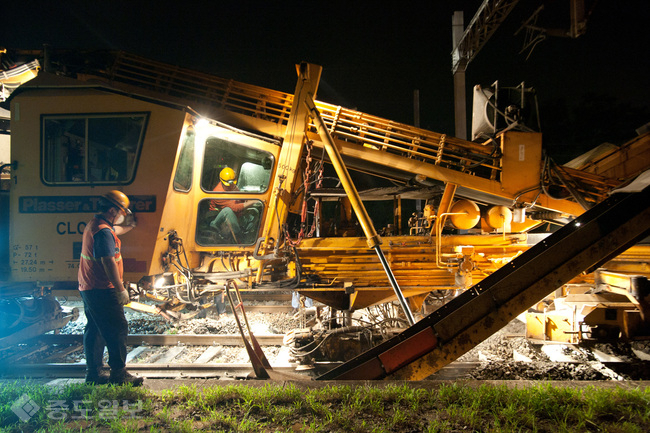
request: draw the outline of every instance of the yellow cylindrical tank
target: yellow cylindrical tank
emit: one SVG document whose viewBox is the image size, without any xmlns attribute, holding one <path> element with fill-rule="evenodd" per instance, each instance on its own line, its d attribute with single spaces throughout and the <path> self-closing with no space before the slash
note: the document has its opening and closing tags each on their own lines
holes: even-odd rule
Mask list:
<svg viewBox="0 0 650 433">
<path fill-rule="evenodd" d="M 488 226 L 493 229 L 501 229 L 509 225 L 512 221 L 513 216 L 511 210 L 505 206 L 492 206 L 488 211 L 485 217 L 485 220 Z"/>
<path fill-rule="evenodd" d="M 455 228 L 462 230 L 467 230 L 472 228 L 480 221 L 480 210 L 477 204 L 469 200 L 462 199 L 453 204 L 450 210 L 451 216 L 450 215 L 451 222 Z"/>
</svg>

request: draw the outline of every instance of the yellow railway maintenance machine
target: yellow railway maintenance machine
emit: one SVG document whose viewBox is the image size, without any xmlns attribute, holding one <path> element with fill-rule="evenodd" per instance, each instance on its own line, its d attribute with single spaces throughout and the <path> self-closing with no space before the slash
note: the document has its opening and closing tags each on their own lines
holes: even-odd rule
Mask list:
<svg viewBox="0 0 650 433">
<path fill-rule="evenodd" d="M 287 342 L 304 362 L 349 359 L 363 350 L 400 338 L 434 308 L 430 300 L 448 301 L 437 314 L 478 293 L 476 287 L 528 254 L 538 254 L 550 235 L 539 227 L 574 225 L 579 215 L 603 201 L 610 191 L 630 181 L 648 168 L 648 134 L 575 167 L 558 166 L 543 154 L 540 134 L 513 127 L 474 143 L 315 100 L 322 68 L 307 63 L 297 66 L 298 82 L 293 95 L 211 76 L 119 52 L 103 52 L 74 72 L 43 71 L 16 89 L 8 99 L 11 115 L 11 152 L 8 225 L 9 251 L 0 293 L 2 329 L 0 348 L 64 325 L 75 313 L 62 311 L 51 292 L 75 288 L 82 232 L 103 193 L 118 188 L 130 197 L 138 228 L 123 236 L 125 279 L 131 282 L 132 308 L 162 315 L 171 320 L 189 317 L 208 307 L 227 290 L 265 291 L 292 290 L 317 302 L 316 319 L 287 336 Z M 528 319 L 532 338 L 577 340 L 603 333 L 633 336 L 646 326 L 645 298 L 650 250 L 627 239 L 624 246 L 605 251 L 594 263 L 573 268 L 512 308 L 480 301 L 477 310 L 499 318 L 470 342 L 474 345 L 527 308 L 542 308 Z M 430 327 L 413 344 L 447 341 L 451 331 L 476 326 L 467 315 Z M 379 236 L 373 222 L 399 215 L 406 200 L 421 199 L 425 205 L 409 219 L 408 234 L 401 234 L 401 225 L 383 227 Z M 552 292 L 572 311 L 570 326 L 556 332 L 558 308 L 543 299 Z M 390 181 L 390 186 L 358 191 L 350 171 Z M 236 175 L 236 188 L 227 191 L 219 186 L 219 174 L 228 167 Z M 584 273 L 597 262 L 599 273 Z M 368 206 L 369 200 L 381 200 L 382 206 Z M 444 359 L 462 354 L 456 350 Z"/>
</svg>

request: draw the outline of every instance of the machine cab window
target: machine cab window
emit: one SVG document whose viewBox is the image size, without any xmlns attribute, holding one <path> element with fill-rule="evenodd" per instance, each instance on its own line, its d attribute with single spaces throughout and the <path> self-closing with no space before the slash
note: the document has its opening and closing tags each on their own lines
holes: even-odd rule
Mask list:
<svg viewBox="0 0 650 433">
<path fill-rule="evenodd" d="M 42 178 L 44 183 L 50 185 L 76 185 L 99 184 L 112 185 L 127 184 L 133 181 L 147 123 L 148 113 L 126 113 L 120 114 L 52 115 L 42 115 Z"/>
<path fill-rule="evenodd" d="M 193 128 L 188 128 L 182 140 L 181 150 L 174 178 L 173 184 L 174 190 L 182 192 L 187 192 L 191 189 L 192 183 L 192 177 L 194 166 L 195 132 Z"/>
<path fill-rule="evenodd" d="M 199 204 L 197 230 L 197 243 L 206 246 L 229 245 L 253 245 L 257 239 L 264 209 L 264 205 L 258 196 L 268 191 L 273 164 L 273 155 L 265 151 L 216 137 L 210 137 L 206 139 L 201 180 L 202 191 L 214 196 L 203 200 Z"/>
</svg>

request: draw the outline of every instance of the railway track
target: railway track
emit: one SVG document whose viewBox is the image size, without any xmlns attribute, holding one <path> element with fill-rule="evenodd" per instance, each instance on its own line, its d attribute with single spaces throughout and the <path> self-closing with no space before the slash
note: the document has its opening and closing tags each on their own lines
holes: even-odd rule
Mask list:
<svg viewBox="0 0 650 433">
<path fill-rule="evenodd" d="M 182 333 L 141 333 L 128 335 L 128 344 L 127 364 L 129 369 L 140 376 L 153 379 L 202 378 L 230 380 L 249 378 L 253 372 L 239 334 L 222 334 L 215 331 L 200 334 Z M 73 334 L 45 334 L 10 349 L 0 351 L 0 377 L 7 379 L 28 377 L 33 378 L 82 378 L 85 373 L 82 327 L 77 327 Z M 539 363 L 497 360 L 489 363 L 472 361 L 454 362 L 430 378 L 434 380 L 452 380 L 472 378 L 485 379 L 555 379 L 552 375 L 562 365 L 567 375 L 585 365 L 596 368 L 608 378 L 603 380 L 622 380 L 625 375 L 625 361 L 613 359 L 583 361 L 566 358 L 559 361 L 553 361 L 540 368 Z M 283 334 L 256 333 L 256 337 L 270 360 L 274 370 L 280 372 L 295 372 L 299 365 L 290 361 L 289 350 L 282 347 Z M 255 299 L 263 305 L 246 305 L 247 311 L 252 311 L 253 307 L 268 308 L 265 312 L 287 311 L 290 298 L 269 294 L 263 299 Z M 306 380 L 325 372 L 333 367 L 333 363 L 316 363 L 311 370 L 300 371 Z M 500 340 L 492 346 L 503 348 L 506 341 L 524 338 L 522 333 L 505 333 L 504 341 Z M 650 371 L 650 363 L 646 362 L 635 368 Z M 174 332 L 188 329 L 196 331 L 198 327 L 170 330 Z M 537 377 L 526 376 L 537 369 Z M 264 303 L 278 302 L 286 305 L 270 305 Z M 222 315 L 216 322 L 224 323 Z M 493 369 L 499 369 L 497 378 Z M 585 379 L 581 376 L 573 379 Z"/>
<path fill-rule="evenodd" d="M 129 322 L 133 321 L 134 329 L 143 333 L 130 334 L 127 339 L 127 365 L 129 369 L 145 377 L 187 377 L 246 378 L 252 371 L 240 334 L 224 333 L 225 329 L 237 332 L 222 317 L 213 319 L 209 324 L 220 329 L 214 330 L 208 327 L 199 330 L 195 327 L 162 328 L 159 332 L 149 333 L 154 327 L 141 325 L 151 318 L 153 323 L 168 323 L 159 318 L 136 312 L 126 312 Z M 5 378 L 18 377 L 83 377 L 85 370 L 83 347 L 83 305 L 77 291 L 57 291 L 56 296 L 64 305 L 73 306 L 81 310 L 81 324 L 64 330 L 71 333 L 44 334 L 0 351 L 0 376 Z M 242 293 L 248 313 L 264 313 L 257 317 L 272 317 L 279 314 L 283 317 L 292 312 L 290 292 Z M 281 349 L 284 334 L 253 330 L 258 342 L 275 362 L 274 369 L 293 371 L 296 365 L 289 362 L 288 349 Z M 226 310 L 231 317 L 229 304 Z M 196 323 L 207 324 L 199 319 Z"/>
<path fill-rule="evenodd" d="M 127 367 L 131 372 L 143 377 L 151 379 L 205 379 L 228 380 L 243 380 L 254 378 L 253 369 L 249 363 L 169 363 L 165 364 L 155 363 L 128 363 Z M 40 363 L 6 366 L 0 367 L 0 377 L 5 380 L 25 378 L 37 378 L 60 379 L 64 378 L 75 379 L 83 378 L 85 374 L 85 362 L 78 363 Z M 486 379 L 477 378 L 471 374 L 485 364 L 480 362 L 453 362 L 426 380 L 436 380 L 449 381 L 473 379 L 482 380 Z M 274 371 L 282 373 L 300 373 L 306 381 L 332 367 L 318 366 L 313 370 L 303 371 L 297 369 L 295 363 L 286 365 L 271 365 Z M 601 371 L 606 371 L 608 378 L 602 378 L 597 380 L 610 380 L 621 382 L 627 380 L 616 372 L 627 364 L 612 362 L 601 363 Z M 513 377 L 502 377 L 496 380 L 586 380 L 580 377 L 564 377 L 557 379 L 550 377 L 515 377 L 517 373 L 513 370 Z M 650 363 L 645 362 L 643 368 L 650 368 Z M 581 365 L 579 361 L 572 361 L 573 365 Z M 647 380 L 647 378 L 637 378 L 631 380 Z M 566 367 L 568 363 L 562 363 Z"/>
<path fill-rule="evenodd" d="M 214 345 L 231 346 L 242 346 L 242 337 L 238 334 L 205 335 L 183 334 L 132 334 L 127 337 L 127 345 L 131 346 L 135 345 L 140 346 L 177 346 L 181 345 L 190 346 L 210 346 Z M 32 341 L 52 345 L 59 345 L 83 343 L 83 335 L 79 334 L 47 334 L 36 338 Z M 275 334 L 254 335 L 262 346 L 278 346 L 282 345 L 283 335 Z"/>
<path fill-rule="evenodd" d="M 208 378 L 226 380 L 243 380 L 252 377 L 253 370 L 250 364 L 227 364 L 223 363 L 211 364 L 182 363 L 174 364 L 144 363 L 127 363 L 127 367 L 130 372 L 146 378 L 168 379 L 181 378 Z M 83 378 L 85 374 L 85 363 L 48 363 L 46 364 L 30 364 L 2 368 L 2 378 L 6 379 L 17 378 Z M 283 366 L 273 366 L 274 371 L 286 373 L 295 372 L 295 366 L 287 365 Z M 309 376 L 305 376 L 305 380 L 310 380 Z"/>
<path fill-rule="evenodd" d="M 233 350 L 244 353 L 241 335 L 232 334 L 224 335 L 173 335 L 137 334 L 128 336 L 127 368 L 142 376 L 150 378 L 208 378 L 241 379 L 248 377 L 253 372 L 251 365 L 244 359 L 240 362 L 215 362 L 226 352 Z M 8 354 L 0 360 L 0 375 L 5 378 L 38 377 L 60 377 L 76 378 L 85 376 L 85 361 L 83 361 L 83 334 L 48 334 L 36 338 L 21 346 L 19 352 Z M 281 352 L 276 348 L 282 345 L 283 336 L 275 334 L 255 336 L 261 346 L 267 350 L 272 346 L 274 351 Z M 296 370 L 296 364 L 288 362 L 288 357 L 276 356 L 275 370 L 286 372 Z M 70 360 L 70 356 L 76 354 L 80 361 Z M 43 356 L 38 356 L 43 352 L 48 352 Z M 189 358 L 192 362 L 182 361 Z M 143 358 L 147 362 L 138 362 Z"/>
<path fill-rule="evenodd" d="M 130 371 L 146 378 L 155 379 L 198 379 L 243 380 L 254 377 L 252 366 L 244 359 L 226 362 L 218 361 L 223 351 L 234 349 L 243 353 L 241 335 L 160 335 L 144 334 L 129 336 L 129 351 L 127 355 L 127 365 Z M 592 380 L 604 380 L 623 381 L 630 373 L 631 364 L 624 360 L 608 357 L 588 361 L 566 358 L 544 363 L 529 361 L 453 362 L 429 378 L 429 380 L 487 379 L 526 380 L 552 380 L 556 379 L 569 380 L 588 380 L 583 375 L 573 377 L 573 372 L 582 371 L 587 366 L 593 371 Z M 73 379 L 83 378 L 85 374 L 85 363 L 81 354 L 79 361 L 61 362 L 63 358 L 74 352 L 82 352 L 82 335 L 44 335 L 25 345 L 24 353 L 37 354 L 45 348 L 56 351 L 43 358 L 30 362 L 6 358 L 0 361 L 0 376 L 4 379 L 28 378 Z M 288 351 L 282 354 L 282 335 L 259 335 L 259 341 L 266 353 L 273 349 L 277 352 L 271 362 L 274 371 L 281 373 L 301 373 L 306 381 L 325 372 L 335 365 L 331 363 L 317 363 L 308 370 L 301 369 L 297 364 L 289 361 Z M 645 360 L 633 366 L 639 371 L 650 371 L 650 361 Z M 500 370 L 499 377 L 485 377 L 494 374 L 493 369 L 498 366 Z M 632 376 L 636 380 L 648 380 L 648 376 Z M 188 362 L 182 355 L 192 351 Z"/>
<path fill-rule="evenodd" d="M 132 372 L 142 377 L 154 379 L 198 379 L 241 380 L 253 377 L 253 369 L 249 362 L 213 362 L 222 351 L 234 349 L 243 352 L 242 336 L 233 334 L 223 335 L 179 335 L 137 334 L 128 336 L 127 368 Z M 28 341 L 19 353 L 0 360 L 0 376 L 4 379 L 28 378 L 73 379 L 83 378 L 85 374 L 85 362 L 83 358 L 83 334 L 47 334 Z M 457 362 L 441 371 L 438 378 L 442 380 L 453 380 L 464 376 L 469 371 L 477 367 L 478 363 L 468 362 Z M 274 371 L 282 373 L 289 373 L 301 370 L 298 364 L 289 362 L 288 351 L 285 357 L 279 352 L 271 363 Z M 282 346 L 283 335 L 268 334 L 255 336 L 266 353 L 272 347 Z M 302 370 L 305 380 L 323 373 L 333 367 L 332 363 L 318 363 L 308 370 Z M 178 362 L 183 352 L 194 351 L 192 362 Z M 82 360 L 63 362 L 63 360 L 76 352 Z M 47 355 L 30 362 L 25 360 L 44 351 L 48 351 Z M 138 362 L 146 353 L 148 362 Z"/>
</svg>

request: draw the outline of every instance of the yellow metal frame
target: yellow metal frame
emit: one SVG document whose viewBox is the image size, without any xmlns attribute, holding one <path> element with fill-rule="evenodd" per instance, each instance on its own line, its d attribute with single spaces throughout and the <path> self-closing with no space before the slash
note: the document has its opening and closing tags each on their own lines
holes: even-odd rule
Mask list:
<svg viewBox="0 0 650 433">
<path fill-rule="evenodd" d="M 539 173 L 541 165 L 541 135 L 509 131 L 496 141 L 489 140 L 481 144 L 452 137 L 319 101 L 313 101 L 343 157 L 359 158 L 382 167 L 390 166 L 403 171 L 463 186 L 500 197 L 532 203 L 537 197 L 537 205 L 573 215 L 579 215 L 585 210 L 572 200 L 555 200 L 542 194 L 538 197 L 535 191 L 521 193 L 527 188 L 539 185 Z M 292 110 L 299 109 L 300 104 L 294 104 L 294 95 L 221 78 L 119 52 L 110 70 L 96 72 L 114 84 L 133 89 L 145 87 L 172 100 L 185 101 L 192 99 L 194 108 L 208 116 L 273 135 L 286 137 L 287 133 L 302 132 L 291 126 Z M 576 177 L 601 199 L 618 183 L 599 175 L 565 168 L 566 173 Z M 308 138 L 321 145 L 315 122 L 307 126 Z M 299 102 L 304 98 L 297 87 L 295 95 Z M 312 71 L 309 79 L 318 86 Z"/>
<path fill-rule="evenodd" d="M 11 208 L 16 209 L 20 195 L 52 194 L 40 184 L 37 164 L 23 164 L 38 154 L 40 113 L 49 113 L 113 111 L 152 111 L 136 181 L 123 189 L 126 194 L 152 194 L 156 196 L 158 209 L 155 213 L 138 215 L 138 228 L 124 237 L 125 257 L 145 261 L 148 275 L 163 272 L 160 256 L 169 248 L 169 232 L 174 229 L 184 241 L 190 268 L 217 269 L 209 255 L 218 250 L 230 254 L 241 266 L 260 269 L 256 281 L 264 281 L 263 264 L 253 258 L 253 246 L 204 247 L 196 245 L 196 209 L 199 200 L 211 196 L 199 189 L 201 151 L 196 151 L 194 189 L 186 193 L 174 191 L 172 183 L 184 132 L 196 123 L 198 117 L 158 104 L 160 99 L 185 105 L 191 100 L 195 111 L 241 128 L 248 128 L 282 139 L 281 146 L 269 145 L 277 161 L 272 184 L 267 193 L 254 197 L 264 201 L 268 211 L 262 223 L 264 242 L 258 253 L 273 256 L 280 245 L 281 223 L 285 220 L 292 193 L 296 190 L 305 140 L 313 140 L 316 147 L 325 145 L 322 132 L 326 130 L 342 160 L 362 160 L 378 173 L 390 167 L 402 172 L 443 182 L 448 185 L 437 215 L 447 214 L 457 185 L 472 190 L 573 215 L 582 214 L 582 206 L 571 200 L 556 200 L 538 193 L 541 171 L 541 135 L 510 131 L 484 143 L 474 143 L 313 100 L 313 108 L 321 120 L 309 118 L 306 101 L 312 101 L 319 83 L 321 68 L 315 65 L 302 65 L 294 95 L 215 77 L 118 52 L 112 66 L 61 84 L 32 90 L 28 84 L 12 101 L 12 111 L 23 116 L 11 131 L 15 154 L 21 164 L 13 173 L 20 181 L 12 190 Z M 405 294 L 416 296 L 426 290 L 455 287 L 456 263 L 463 255 L 459 248 L 469 246 L 474 247 L 472 278 L 478 281 L 527 249 L 525 235 L 443 237 L 439 224 L 432 224 L 432 237 L 385 237 L 382 247 L 397 282 L 403 285 Z M 363 239 L 304 239 L 298 250 L 304 271 L 320 274 L 324 286 L 307 289 L 319 293 L 331 290 L 340 303 L 359 308 L 394 297 L 387 289 L 389 281 Z M 72 240 L 72 235 L 50 242 L 51 223 L 41 224 L 42 216 L 12 215 L 12 245 L 32 244 L 39 238 L 57 246 Z M 566 168 L 566 172 L 579 179 L 598 196 L 617 183 L 600 175 Z M 59 271 L 62 267 L 57 261 L 56 272 L 31 276 L 17 275 L 17 279 L 76 281 L 76 269 Z M 83 79 L 104 80 L 110 92 L 83 84 Z M 62 187 L 55 190 L 58 195 L 80 194 L 80 188 Z M 366 229 L 371 247 L 379 244 L 377 233 Z M 71 217 L 71 224 L 79 224 L 90 218 L 90 214 Z M 135 282 L 142 274 L 131 273 L 127 278 Z M 353 293 L 339 293 L 346 283 Z M 102 187 L 91 190 L 93 194 L 102 194 Z M 620 267 L 636 266 L 621 260 Z"/>
</svg>

